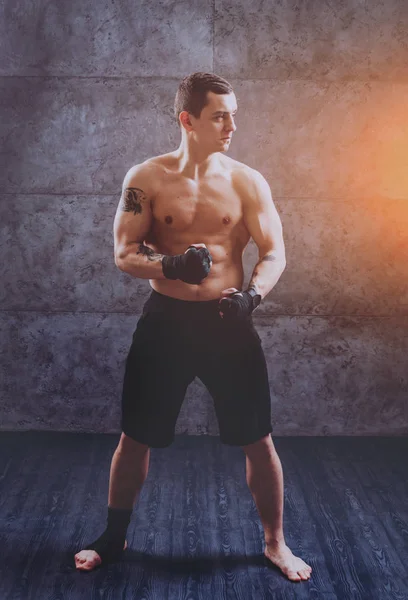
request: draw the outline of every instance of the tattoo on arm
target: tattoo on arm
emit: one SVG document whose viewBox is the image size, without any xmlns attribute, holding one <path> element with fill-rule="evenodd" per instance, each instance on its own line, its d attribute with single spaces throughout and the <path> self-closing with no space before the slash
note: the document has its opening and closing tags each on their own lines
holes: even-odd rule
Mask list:
<svg viewBox="0 0 408 600">
<path fill-rule="evenodd" d="M 121 199 L 121 208 L 123 212 L 133 212 L 134 215 L 142 213 L 142 202 L 147 200 L 145 193 L 139 188 L 135 188 L 127 188 L 125 189 Z"/>
<path fill-rule="evenodd" d="M 258 275 L 258 272 L 255 266 L 255 268 L 250 281 L 247 289 L 250 290 L 250 289 L 255 291 L 255 293 L 259 294 L 260 292 L 258 287 L 256 283 L 256 279 Z"/>
<path fill-rule="evenodd" d="M 266 254 L 268 255 L 263 256 L 261 260 L 258 262 L 265 262 L 270 261 L 272 262 L 277 260 L 276 256 L 275 256 L 271 254 Z"/>
<path fill-rule="evenodd" d="M 280 256 L 277 251 L 272 251 L 260 258 L 255 266 L 249 285 L 247 289 L 253 289 L 257 294 L 261 294 L 260 289 L 257 283 L 257 277 L 259 276 L 259 272 L 257 269 L 261 263 L 266 262 L 276 262 L 280 265 Z"/>
<path fill-rule="evenodd" d="M 145 256 L 146 256 L 149 261 L 160 261 L 163 257 L 165 255 L 155 253 L 150 247 L 146 246 L 142 243 L 141 243 L 138 248 L 137 252 L 136 253 L 137 255 L 141 254 Z"/>
</svg>

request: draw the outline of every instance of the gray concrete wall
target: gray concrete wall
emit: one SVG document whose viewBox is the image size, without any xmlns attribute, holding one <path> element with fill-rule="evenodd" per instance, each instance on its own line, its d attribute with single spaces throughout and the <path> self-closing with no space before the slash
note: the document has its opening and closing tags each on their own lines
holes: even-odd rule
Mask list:
<svg viewBox="0 0 408 600">
<path fill-rule="evenodd" d="M 316 1 L 208 0 L 91 2 L 75 0 L 69 3 L 5 0 L 0 21 L 1 199 L 1 338 L 0 429 L 5 430 L 55 430 L 119 432 L 120 394 L 126 356 L 142 306 L 149 293 L 149 283 L 122 273 L 114 266 L 112 225 L 124 175 L 131 165 L 179 147 L 180 133 L 172 117 L 173 100 L 180 79 L 193 71 L 213 71 L 231 81 L 239 103 L 237 126 L 229 155 L 261 171 L 268 181 L 283 224 L 287 253 L 287 270 L 253 316 L 268 360 L 274 435 L 395 435 L 408 433 L 407 370 L 408 276 L 408 5 L 405 0 L 320 2 Z M 177 425 L 177 433 L 219 433 L 210 395 L 198 379 L 189 388 Z M 245 255 L 246 283 L 258 256 L 252 241 Z"/>
</svg>

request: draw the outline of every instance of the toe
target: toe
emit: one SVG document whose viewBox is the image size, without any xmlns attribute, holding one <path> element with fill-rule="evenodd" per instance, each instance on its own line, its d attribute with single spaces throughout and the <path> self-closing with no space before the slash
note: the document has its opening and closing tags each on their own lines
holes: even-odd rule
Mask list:
<svg viewBox="0 0 408 600">
<path fill-rule="evenodd" d="M 75 565 L 77 569 L 82 570 L 88 571 L 94 568 L 99 565 L 100 560 L 98 555 L 91 557 L 85 553 L 83 554 L 79 553 L 79 554 L 75 556 Z"/>
<path fill-rule="evenodd" d="M 289 571 L 287 574 L 288 578 L 291 580 L 296 581 L 300 581 L 301 579 L 301 578 L 297 572 L 293 571 Z"/>
</svg>

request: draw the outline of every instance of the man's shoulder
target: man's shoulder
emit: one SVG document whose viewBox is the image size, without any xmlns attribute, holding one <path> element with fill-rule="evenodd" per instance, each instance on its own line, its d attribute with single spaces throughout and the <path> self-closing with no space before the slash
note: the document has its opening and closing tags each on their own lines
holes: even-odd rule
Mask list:
<svg viewBox="0 0 408 600">
<path fill-rule="evenodd" d="M 241 163 L 243 168 L 236 171 L 239 175 L 235 180 L 241 192 L 241 196 L 243 201 L 243 207 L 247 210 L 256 210 L 260 205 L 260 200 L 270 197 L 270 189 L 269 184 L 260 171 Z"/>
<path fill-rule="evenodd" d="M 255 186 L 258 184 L 263 177 L 261 173 L 255 169 L 241 162 L 234 160 L 234 167 L 232 170 L 235 176 L 238 183 L 243 186 L 243 189 L 250 193 L 250 195 Z"/>
<path fill-rule="evenodd" d="M 260 172 L 246 164 L 236 160 L 229 157 L 228 158 L 231 162 L 231 166 L 233 170 L 247 182 L 250 181 L 255 181 L 261 176 Z"/>
<path fill-rule="evenodd" d="M 163 171 L 163 164 L 156 159 L 161 157 L 152 157 L 140 163 L 135 164 L 128 169 L 125 178 L 126 185 L 135 185 L 138 187 L 143 186 L 144 191 L 148 192 L 149 196 L 152 197 L 155 195 L 157 186 L 158 179 Z"/>
<path fill-rule="evenodd" d="M 133 173 L 150 174 L 159 171 L 161 166 L 163 166 L 161 162 L 157 159 L 161 157 L 153 157 L 146 160 L 140 163 L 137 163 L 130 167 L 128 172 Z"/>
<path fill-rule="evenodd" d="M 148 165 L 151 169 L 159 171 L 163 170 L 163 168 L 169 167 L 175 163 L 175 158 L 173 153 L 168 153 L 152 157 L 146 160 L 144 164 Z"/>
</svg>

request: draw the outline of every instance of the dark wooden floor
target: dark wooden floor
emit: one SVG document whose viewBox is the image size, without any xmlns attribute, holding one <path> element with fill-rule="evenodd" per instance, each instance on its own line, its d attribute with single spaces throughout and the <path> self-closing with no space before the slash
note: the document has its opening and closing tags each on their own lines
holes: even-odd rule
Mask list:
<svg viewBox="0 0 408 600">
<path fill-rule="evenodd" d="M 262 526 L 245 478 L 245 455 L 241 449 L 223 446 L 218 438 L 177 436 L 173 445 L 166 449 L 152 449 L 149 473 L 133 515 L 127 538 L 129 546 L 121 562 L 87 573 L 76 572 L 72 555 L 103 532 L 106 523 L 108 482 L 110 462 L 120 436 L 79 434 L 22 432 L 0 434 L 0 600 L 127 599 L 179 600 L 348 599 L 381 600 L 408 599 L 408 438 L 307 438 L 273 438 L 283 466 L 285 489 L 284 533 L 290 549 L 313 567 L 310 581 L 291 582 L 276 568 L 265 563 Z"/>
</svg>

